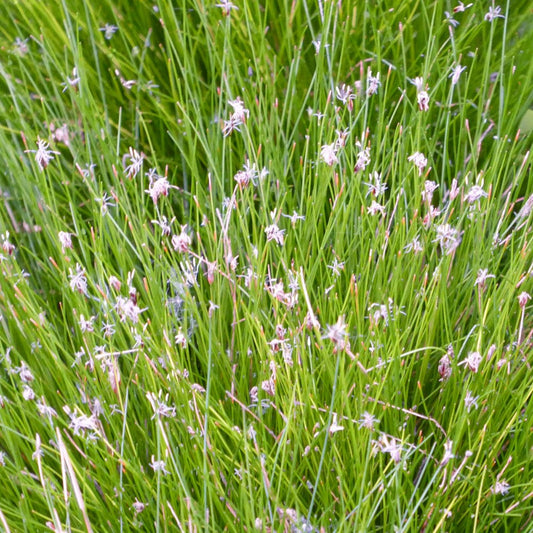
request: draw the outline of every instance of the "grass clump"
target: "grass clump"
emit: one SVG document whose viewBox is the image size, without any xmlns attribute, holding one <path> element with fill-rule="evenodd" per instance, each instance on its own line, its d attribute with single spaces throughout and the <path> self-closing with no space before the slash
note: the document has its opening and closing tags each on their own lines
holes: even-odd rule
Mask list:
<svg viewBox="0 0 533 533">
<path fill-rule="evenodd" d="M 65 0 L 58 2 L 4 2 L 0 40 L 1 191 L 0 372 L 0 521 L 5 531 L 199 531 L 530 531 L 533 510 L 531 412 L 533 182 L 527 113 L 533 102 L 532 30 L 527 3 L 373 2 L 174 2 Z"/>
</svg>

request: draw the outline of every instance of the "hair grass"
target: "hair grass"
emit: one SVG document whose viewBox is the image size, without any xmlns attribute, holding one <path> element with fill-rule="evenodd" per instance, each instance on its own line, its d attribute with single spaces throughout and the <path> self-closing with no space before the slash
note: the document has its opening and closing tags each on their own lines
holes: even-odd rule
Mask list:
<svg viewBox="0 0 533 533">
<path fill-rule="evenodd" d="M 532 528 L 531 353 L 532 227 L 531 130 L 519 131 L 533 102 L 532 28 L 526 1 L 457 5 L 446 2 L 239 2 L 237 9 L 196 1 L 173 2 L 64 0 L 60 3 L 29 0 L 0 5 L 0 142 L 3 165 L 1 177 L 0 380 L 0 522 L 6 531 L 187 531 L 528 531 Z M 52 159 L 40 169 L 36 140 L 49 141 Z M 345 83 L 354 96 L 344 103 L 336 96 Z M 409 158 L 419 151 L 428 161 L 418 169 Z M 426 112 L 416 100 L 425 89 L 430 102 Z M 151 198 L 158 177 L 168 188 Z M 240 170 L 252 183 L 239 185 L 235 178 Z M 327 164 L 326 145 L 332 148 L 335 162 Z M 241 120 L 227 124 L 243 105 Z"/>
</svg>

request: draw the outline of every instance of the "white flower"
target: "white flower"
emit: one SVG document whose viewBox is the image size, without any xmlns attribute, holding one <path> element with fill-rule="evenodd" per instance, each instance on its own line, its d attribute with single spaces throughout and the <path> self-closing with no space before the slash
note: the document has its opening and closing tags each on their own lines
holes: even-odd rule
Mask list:
<svg viewBox="0 0 533 533">
<path fill-rule="evenodd" d="M 60 154 L 60 152 L 54 151 L 48 149 L 49 143 L 43 140 L 38 137 L 36 142 L 38 147 L 37 151 L 33 150 L 26 150 L 25 153 L 35 153 L 35 159 L 39 167 L 40 171 L 43 171 L 48 165 L 50 161 L 54 159 L 53 154 L 58 155 Z"/>
<path fill-rule="evenodd" d="M 72 269 L 69 268 L 69 272 L 70 286 L 72 290 L 88 296 L 87 287 L 87 280 L 84 268 L 77 264 L 76 265 L 75 273 L 72 273 Z"/>
<path fill-rule="evenodd" d="M 455 229 L 448 224 L 444 224 L 436 227 L 437 235 L 436 239 L 432 242 L 438 242 L 444 252 L 448 255 L 455 251 L 461 242 L 460 233 L 457 229 Z"/>
<path fill-rule="evenodd" d="M 365 411 L 362 415 L 361 419 L 358 421 L 360 430 L 362 428 L 368 429 L 373 431 L 375 429 L 375 425 L 380 423 L 378 422 L 381 422 L 373 415 Z"/>
<path fill-rule="evenodd" d="M 58 416 L 56 410 L 51 407 L 46 405 L 43 401 L 39 400 L 35 403 L 38 409 L 40 415 L 43 416 L 50 418 Z"/>
<path fill-rule="evenodd" d="M 267 237 L 267 242 L 274 240 L 276 242 L 282 247 L 284 243 L 284 232 L 286 231 L 281 229 L 274 223 L 265 228 L 265 232 Z"/>
<path fill-rule="evenodd" d="M 158 225 L 161 229 L 162 235 L 165 236 L 169 236 L 171 233 L 171 225 L 174 220 L 173 218 L 170 222 L 169 222 L 166 216 L 161 216 L 160 220 L 151 220 L 152 224 Z"/>
<path fill-rule="evenodd" d="M 338 416 L 337 413 L 333 413 L 332 421 L 330 426 L 329 429 L 329 433 L 332 434 L 344 430 L 343 426 L 338 425 L 337 420 Z"/>
<path fill-rule="evenodd" d="M 429 102 L 430 98 L 428 92 L 424 90 L 417 93 L 417 100 L 418 106 L 421 111 L 428 111 L 429 107 Z"/>
<path fill-rule="evenodd" d="M 61 244 L 63 252 L 68 248 L 72 248 L 72 235 L 74 234 L 70 233 L 61 231 L 58 234 L 58 238 Z"/>
<path fill-rule="evenodd" d="M 336 87 L 336 97 L 345 105 L 350 105 L 352 101 L 356 98 L 356 94 L 352 91 L 352 87 L 349 85 L 344 84 Z"/>
<path fill-rule="evenodd" d="M 142 167 L 143 159 L 144 161 L 145 156 L 142 152 L 140 153 L 136 150 L 131 147 L 129 149 L 129 153 L 123 156 L 123 164 L 125 167 L 124 171 L 129 179 L 134 178 L 138 174 Z M 130 164 L 126 166 L 125 163 L 129 158 Z"/>
<path fill-rule="evenodd" d="M 72 78 L 68 77 L 66 78 L 66 82 L 64 82 L 60 84 L 63 88 L 62 92 L 64 92 L 70 87 L 77 87 L 80 81 L 80 77 L 78 75 L 78 71 L 76 66 L 72 70 Z"/>
<path fill-rule="evenodd" d="M 245 123 L 249 115 L 249 110 L 245 108 L 244 104 L 240 97 L 238 97 L 234 100 L 228 101 L 228 104 L 233 108 L 233 112 L 231 115 L 229 120 L 224 121 L 224 125 L 222 129 L 224 136 L 228 136 L 235 130 L 239 131 L 239 126 Z"/>
<path fill-rule="evenodd" d="M 298 221 L 299 220 L 305 220 L 305 216 L 304 215 L 300 215 L 295 211 L 293 211 L 292 215 L 284 214 L 280 215 L 282 216 L 290 219 L 291 224 L 293 229 Z"/>
<path fill-rule="evenodd" d="M 28 385 L 25 385 L 23 388 L 22 395 L 25 401 L 31 401 L 35 399 L 35 393 L 33 389 Z"/>
<path fill-rule="evenodd" d="M 501 8 L 500 6 L 492 7 L 493 6 L 489 7 L 489 11 L 485 14 L 484 19 L 486 21 L 492 22 L 495 18 L 505 18 L 505 16 L 501 14 Z"/>
<path fill-rule="evenodd" d="M 155 461 L 154 455 L 151 456 L 151 461 L 153 462 L 149 463 L 149 465 L 154 471 L 155 472 L 162 472 L 163 475 L 167 475 L 171 473 L 170 472 L 166 470 L 166 464 L 163 460 Z"/>
<path fill-rule="evenodd" d="M 488 269 L 479 269 L 477 275 L 476 279 L 474 284 L 479 286 L 482 290 L 485 288 L 487 279 L 496 277 L 493 275 L 488 273 Z"/>
<path fill-rule="evenodd" d="M 171 418 L 176 416 L 176 407 L 167 405 L 169 397 L 168 393 L 162 400 L 162 392 L 160 391 L 158 396 L 151 392 L 147 392 L 146 396 L 149 401 L 154 412 L 154 414 L 151 418 L 152 420 L 158 417 L 161 418 L 166 417 Z"/>
<path fill-rule="evenodd" d="M 453 79 L 452 80 L 452 85 L 456 85 L 458 82 L 461 74 L 466 68 L 467 67 L 463 67 L 459 64 L 457 64 L 452 70 L 451 74 L 448 76 Z"/>
<path fill-rule="evenodd" d="M 463 2 L 459 0 L 459 4 L 457 6 L 453 8 L 453 11 L 454 13 L 463 12 L 467 9 L 474 5 L 471 3 L 465 6 Z"/>
<path fill-rule="evenodd" d="M 341 273 L 341 270 L 344 270 L 344 262 L 339 262 L 337 258 L 334 258 L 332 265 L 327 265 L 327 269 L 328 268 L 332 269 L 333 273 L 334 276 L 339 277 Z"/>
<path fill-rule="evenodd" d="M 524 308 L 529 300 L 532 298 L 530 294 L 524 291 L 518 296 L 518 300 L 520 308 Z"/>
<path fill-rule="evenodd" d="M 464 401 L 468 414 L 473 406 L 476 409 L 478 409 L 478 405 L 477 401 L 480 397 L 474 397 L 470 391 L 467 391 Z"/>
<path fill-rule="evenodd" d="M 114 307 L 116 311 L 120 317 L 121 322 L 125 322 L 126 319 L 129 319 L 134 324 L 138 322 L 140 313 L 144 311 L 139 308 L 130 298 L 119 296 Z"/>
<path fill-rule="evenodd" d="M 423 153 L 419 152 L 415 152 L 410 156 L 408 157 L 408 161 L 412 162 L 418 169 L 419 175 L 420 176 L 422 175 L 423 171 L 427 165 L 427 160 Z"/>
<path fill-rule="evenodd" d="M 228 104 L 233 108 L 233 112 L 232 117 L 237 120 L 241 123 L 245 122 L 249 115 L 249 110 L 245 108 L 244 103 L 240 97 L 238 97 L 234 100 L 228 101 Z"/>
<path fill-rule="evenodd" d="M 232 9 L 237 10 L 238 10 L 238 7 L 233 4 L 230 0 L 221 0 L 221 2 L 217 4 L 215 4 L 215 7 L 218 7 L 222 9 L 222 12 L 223 16 L 229 16 Z"/>
<path fill-rule="evenodd" d="M 183 226 L 180 235 L 173 235 L 171 239 L 171 243 L 175 251 L 179 252 L 184 253 L 188 252 L 190 247 L 192 243 L 192 239 L 186 232 L 186 226 Z"/>
<path fill-rule="evenodd" d="M 451 459 L 455 457 L 453 453 L 452 452 L 453 441 L 449 440 L 447 440 L 444 445 L 444 455 L 442 460 L 441 461 L 440 466 L 445 466 Z"/>
<path fill-rule="evenodd" d="M 88 317 L 90 318 L 86 320 L 83 314 L 81 314 L 80 317 L 79 322 L 80 330 L 82 333 L 89 332 L 93 332 L 94 330 L 94 320 L 97 318 L 94 316 Z"/>
<path fill-rule="evenodd" d="M 360 150 L 357 155 L 356 164 L 353 172 L 357 172 L 366 168 L 371 161 L 370 154 L 370 150 L 367 146 L 367 148 Z M 361 144 L 358 142 L 356 142 L 356 146 Z"/>
<path fill-rule="evenodd" d="M 367 86 L 366 95 L 369 96 L 373 95 L 373 94 L 377 93 L 378 89 L 381 84 L 380 79 L 380 75 L 379 71 L 375 76 L 372 75 L 372 71 L 369 67 L 367 74 Z"/>
<path fill-rule="evenodd" d="M 412 251 L 416 254 L 417 254 L 423 251 L 423 247 L 418 237 L 414 237 L 412 241 L 407 244 L 404 248 L 404 250 L 408 253 Z"/>
<path fill-rule="evenodd" d="M 508 482 L 504 480 L 500 481 L 497 481 L 491 489 L 492 494 L 496 495 L 497 494 L 506 495 L 509 491 L 510 486 Z"/>
<path fill-rule="evenodd" d="M 117 26 L 107 23 L 103 27 L 98 30 L 104 32 L 104 37 L 106 40 L 110 40 L 115 32 L 119 29 Z"/>
<path fill-rule="evenodd" d="M 328 145 L 323 145 L 321 148 L 321 158 L 327 165 L 332 166 L 338 162 L 337 154 L 337 150 L 336 143 L 333 143 Z"/>
<path fill-rule="evenodd" d="M 337 321 L 334 325 L 327 325 L 326 335 L 323 337 L 329 339 L 333 343 L 335 347 L 335 351 L 348 351 L 350 348 L 350 343 L 348 337 L 347 325 L 344 321 L 344 317 L 340 316 Z"/>
<path fill-rule="evenodd" d="M 379 441 L 372 441 L 377 448 L 377 449 L 383 453 L 389 453 L 391 457 L 395 463 L 399 463 L 401 459 L 402 448 L 401 443 L 391 436 L 390 440 L 387 435 L 383 434 L 379 437 Z"/>
<path fill-rule="evenodd" d="M 148 504 L 149 503 L 144 503 L 139 501 L 136 499 L 134 503 L 133 503 L 131 507 L 132 507 L 135 513 L 135 515 L 139 514 L 144 511 L 144 510 Z"/>
<path fill-rule="evenodd" d="M 469 352 L 468 356 L 464 360 L 459 363 L 459 365 L 466 365 L 473 373 L 477 373 L 480 365 L 483 359 L 482 355 L 478 352 Z"/>
<path fill-rule="evenodd" d="M 259 177 L 259 173 L 255 165 L 255 164 L 250 165 L 248 161 L 244 165 L 242 170 L 240 170 L 235 174 L 234 179 L 236 181 L 240 188 L 245 188 L 251 183 L 256 186 L 257 178 Z M 268 173 L 266 169 L 263 170 Z"/>
<path fill-rule="evenodd" d="M 421 77 L 415 77 L 414 80 L 411 80 L 411 83 L 416 86 L 417 92 L 420 92 L 424 90 L 424 79 Z"/>
<path fill-rule="evenodd" d="M 374 200 L 373 200 L 371 204 L 367 209 L 368 214 L 372 216 L 374 216 L 378 214 L 378 213 L 382 215 L 383 216 L 385 216 L 385 207 Z"/>
<path fill-rule="evenodd" d="M 168 196 L 168 192 L 171 186 L 167 178 L 159 175 L 156 173 L 155 169 L 151 169 L 147 174 L 150 181 L 149 188 L 144 192 L 148 193 L 154 202 L 155 205 L 161 196 Z"/>
<path fill-rule="evenodd" d="M 73 413 L 69 413 L 71 420 L 69 427 L 73 429 L 74 435 L 84 435 L 86 431 L 98 432 L 98 421 L 95 415 L 88 416 L 84 414 L 76 417 Z"/>
<path fill-rule="evenodd" d="M 105 192 L 101 198 L 96 198 L 95 200 L 99 203 L 101 203 L 100 211 L 101 211 L 102 216 L 104 216 L 108 213 L 109 209 L 109 207 L 115 207 L 113 206 L 117 205 L 110 200 L 116 199 L 113 196 Z"/>
<path fill-rule="evenodd" d="M 8 255 L 12 255 L 16 249 L 15 245 L 10 242 L 9 237 L 9 233 L 7 230 L 5 233 L 1 235 L 2 243 L 2 250 L 8 254 Z"/>
<path fill-rule="evenodd" d="M 21 37 L 16 37 L 14 45 L 15 51 L 21 56 L 22 56 L 26 55 L 29 51 L 28 42 L 29 38 L 23 39 L 19 38 Z"/>
<path fill-rule="evenodd" d="M 469 204 L 473 204 L 474 202 L 478 201 L 482 198 L 488 196 L 488 193 L 483 190 L 482 186 L 478 185 L 473 185 L 470 189 L 467 194 L 466 193 L 465 199 Z"/>
<path fill-rule="evenodd" d="M 438 188 L 439 185 L 435 182 L 430 180 L 426 180 L 424 183 L 424 190 L 422 193 L 422 200 L 428 203 L 429 204 L 431 204 L 433 196 L 434 191 Z"/>
<path fill-rule="evenodd" d="M 174 338 L 174 341 L 176 345 L 181 347 L 183 349 L 187 347 L 188 341 L 186 336 L 183 332 L 181 327 L 180 327 Z"/>
</svg>

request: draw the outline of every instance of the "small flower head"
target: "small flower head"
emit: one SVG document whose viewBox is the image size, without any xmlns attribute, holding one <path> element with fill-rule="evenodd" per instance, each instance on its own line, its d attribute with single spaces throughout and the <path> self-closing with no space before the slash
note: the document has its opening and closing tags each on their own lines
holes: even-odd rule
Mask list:
<svg viewBox="0 0 533 533">
<path fill-rule="evenodd" d="M 144 510 L 148 504 L 149 503 L 144 503 L 139 501 L 136 499 L 133 503 L 131 507 L 132 507 L 135 513 L 135 515 L 137 515 L 144 511 Z"/>
<path fill-rule="evenodd" d="M 353 91 L 352 87 L 349 85 L 344 84 L 336 87 L 336 95 L 337 99 L 341 101 L 345 105 L 347 106 L 350 111 L 353 107 L 353 101 L 357 95 Z"/>
<path fill-rule="evenodd" d="M 245 108 L 244 103 L 240 97 L 238 97 L 234 100 L 227 101 L 228 103 L 233 109 L 232 117 L 241 123 L 245 123 L 249 115 L 249 110 Z"/>
<path fill-rule="evenodd" d="M 407 254 L 408 253 L 412 251 L 415 255 L 423 251 L 424 250 L 423 246 L 420 241 L 419 237 L 415 236 L 404 248 Z"/>
<path fill-rule="evenodd" d="M 362 183 L 368 187 L 367 195 L 370 194 L 376 198 L 384 194 L 387 189 L 387 185 L 381 181 L 381 174 L 376 171 L 369 174 L 369 182 L 364 182 Z"/>
<path fill-rule="evenodd" d="M 321 158 L 328 166 L 332 166 L 338 162 L 337 153 L 337 149 L 336 142 L 328 145 L 323 145 L 321 148 Z"/>
<path fill-rule="evenodd" d="M 423 153 L 419 152 L 415 152 L 410 157 L 409 155 L 408 160 L 414 164 L 418 169 L 419 175 L 420 176 L 422 175 L 423 171 L 426 167 L 428 162 L 426 158 Z"/>
<path fill-rule="evenodd" d="M 439 381 L 447 381 L 452 374 L 452 367 L 451 363 L 454 356 L 453 348 L 450 344 L 446 353 L 443 355 L 439 361 L 438 370 L 439 374 L 441 377 Z"/>
<path fill-rule="evenodd" d="M 443 224 L 436 227 L 437 236 L 434 242 L 438 242 L 440 245 L 442 250 L 448 255 L 454 252 L 460 244 L 461 240 L 460 231 L 452 227 L 448 224 Z"/>
<path fill-rule="evenodd" d="M 362 428 L 368 429 L 372 431 L 375 430 L 375 425 L 380 423 L 378 422 L 381 422 L 373 415 L 365 411 L 362 415 L 360 420 L 358 421 L 360 430 Z"/>
<path fill-rule="evenodd" d="M 378 89 L 381 84 L 380 79 L 380 75 L 379 71 L 375 76 L 372 75 L 372 71 L 369 67 L 367 74 L 367 85 L 366 96 L 370 96 L 377 93 Z"/>
<path fill-rule="evenodd" d="M 478 396 L 474 397 L 471 392 L 472 391 L 467 391 L 466 395 L 464 399 L 465 406 L 467 409 L 468 414 L 473 406 L 476 410 L 479 407 L 477 402 L 479 398 Z"/>
<path fill-rule="evenodd" d="M 119 296 L 116 301 L 114 308 L 119 316 L 122 323 L 129 319 L 134 325 L 138 322 L 140 313 L 144 311 L 138 307 L 136 303 L 133 302 L 131 298 Z"/>
<path fill-rule="evenodd" d="M 329 429 L 329 433 L 332 434 L 339 432 L 344 430 L 344 426 L 339 425 L 338 422 L 338 417 L 337 413 L 333 413 L 332 421 L 330 426 Z"/>
<path fill-rule="evenodd" d="M 392 437 L 387 436 L 386 434 L 382 434 L 377 441 L 373 441 L 374 449 L 376 452 L 379 451 L 383 453 L 388 453 L 396 464 L 400 462 L 403 449 L 401 443 L 399 441 Z"/>
<path fill-rule="evenodd" d="M 430 98 L 428 92 L 424 90 L 417 93 L 417 103 L 420 111 L 428 111 L 429 109 L 429 104 Z"/>
<path fill-rule="evenodd" d="M 452 81 L 452 85 L 456 85 L 458 82 L 462 72 L 467 68 L 465 67 L 464 67 L 459 64 L 457 64 L 452 70 L 451 74 L 448 76 L 450 77 Z"/>
<path fill-rule="evenodd" d="M 362 144 L 358 141 L 355 142 L 356 146 L 360 149 L 356 157 L 356 164 L 354 168 L 354 172 L 358 172 L 365 169 L 369 165 L 371 161 L 370 154 L 370 147 L 362 148 Z"/>
<path fill-rule="evenodd" d="M 26 150 L 25 153 L 35 153 L 35 159 L 39 167 L 40 171 L 43 171 L 48 165 L 50 161 L 54 159 L 54 154 L 59 156 L 59 152 L 50 150 L 48 149 L 49 143 L 43 140 L 38 137 L 36 143 L 37 141 L 38 150 Z"/>
<path fill-rule="evenodd" d="M 14 252 L 16 248 L 14 244 L 10 242 L 9 237 L 9 233 L 7 230 L 5 233 L 1 235 L 2 245 L 2 250 L 9 255 L 13 255 Z"/>
<path fill-rule="evenodd" d="M 367 213 L 372 216 L 379 214 L 382 216 L 385 216 L 385 207 L 374 200 L 373 199 L 371 204 L 367 209 Z"/>
<path fill-rule="evenodd" d="M 62 247 L 62 251 L 64 252 L 67 248 L 72 248 L 72 235 L 74 234 L 70 233 L 61 231 L 58 234 L 58 238 Z"/>
<path fill-rule="evenodd" d="M 217 4 L 215 4 L 215 7 L 218 7 L 222 9 L 222 13 L 224 17 L 226 17 L 230 16 L 231 9 L 238 10 L 238 7 L 233 4 L 230 0 L 221 0 L 221 2 Z"/>
<path fill-rule="evenodd" d="M 186 226 L 183 226 L 180 235 L 172 235 L 171 243 L 175 251 L 177 251 L 181 253 L 185 253 L 189 251 L 192 241 L 191 237 L 186 233 Z"/>
<path fill-rule="evenodd" d="M 508 482 L 504 480 L 500 481 L 498 480 L 490 489 L 492 494 L 495 495 L 505 495 L 509 492 L 510 486 Z"/>
<path fill-rule="evenodd" d="M 128 178 L 131 179 L 135 177 L 140 171 L 142 167 L 143 160 L 145 159 L 145 154 L 141 152 L 141 153 L 131 147 L 129 149 L 129 153 L 123 156 L 123 164 L 125 168 L 124 171 Z M 125 165 L 127 160 L 129 160 L 129 164 Z"/>
<path fill-rule="evenodd" d="M 23 39 L 19 38 L 21 37 L 16 37 L 14 45 L 14 50 L 21 56 L 23 56 L 29 53 L 29 48 L 27 43 L 28 43 L 29 38 Z"/>
<path fill-rule="evenodd" d="M 466 358 L 459 363 L 459 365 L 464 365 L 468 367 L 473 373 L 477 373 L 480 365 L 483 360 L 482 355 L 478 352 L 470 352 Z"/>
<path fill-rule="evenodd" d="M 441 461 L 440 465 L 441 467 L 446 465 L 451 459 L 455 457 L 452 451 L 453 443 L 453 441 L 449 440 L 447 440 L 444 445 L 444 455 L 442 460 Z"/>
<path fill-rule="evenodd" d="M 282 247 L 284 243 L 284 232 L 286 231 L 281 229 L 274 223 L 265 228 L 265 233 L 267 238 L 267 242 L 274 240 L 276 242 Z"/>
<path fill-rule="evenodd" d="M 499 6 L 493 7 L 491 6 L 486 14 L 485 13 L 484 20 L 490 22 L 491 22 L 496 18 L 505 18 L 505 17 L 501 12 L 501 7 Z"/>
<path fill-rule="evenodd" d="M 340 316 L 337 321 L 334 325 L 328 325 L 327 328 L 326 335 L 323 337 L 330 340 L 334 345 L 336 351 L 349 351 L 350 347 L 349 337 L 346 324 L 343 316 Z"/>
<path fill-rule="evenodd" d="M 98 30 L 104 32 L 104 37 L 106 40 L 110 40 L 114 34 L 119 28 L 117 26 L 107 23 L 103 27 Z"/>
<path fill-rule="evenodd" d="M 523 309 L 527 304 L 528 300 L 529 300 L 532 298 L 530 294 L 524 291 L 518 297 L 519 306 Z"/>
<path fill-rule="evenodd" d="M 481 290 L 484 290 L 486 283 L 489 278 L 494 278 L 495 276 L 491 274 L 488 273 L 488 269 L 479 269 L 477 275 L 474 285 L 479 286 Z"/>
<path fill-rule="evenodd" d="M 60 83 L 63 88 L 62 92 L 64 92 L 70 87 L 72 87 L 76 89 L 81 79 L 78 75 L 78 70 L 75 66 L 72 70 L 72 78 L 68 77 L 66 78 L 66 82 Z"/>
<path fill-rule="evenodd" d="M 259 174 L 255 164 L 250 165 L 248 161 L 244 165 L 242 170 L 240 170 L 235 174 L 234 179 L 240 188 L 247 188 L 250 184 L 256 185 Z"/>
<path fill-rule="evenodd" d="M 422 193 L 422 200 L 428 204 L 428 205 L 431 204 L 433 196 L 434 191 L 438 188 L 438 184 L 435 182 L 430 180 L 426 180 L 424 183 L 424 190 Z"/>
<path fill-rule="evenodd" d="M 76 264 L 75 272 L 73 274 L 72 269 L 69 269 L 70 286 L 73 291 L 78 292 L 87 296 L 88 294 L 87 280 L 85 272 L 85 269 L 78 264 Z"/>
<path fill-rule="evenodd" d="M 168 192 L 171 186 L 167 178 L 163 176 L 158 175 L 154 169 L 150 169 L 150 170 L 147 174 L 150 181 L 149 188 L 145 192 L 151 197 L 155 204 L 157 204 L 158 200 L 161 196 L 168 196 Z"/>
<path fill-rule="evenodd" d="M 166 464 L 164 461 L 160 460 L 156 461 L 154 456 L 152 454 L 151 461 L 153 462 L 149 463 L 149 465 L 154 471 L 155 472 L 160 472 L 164 475 L 167 475 L 171 473 L 166 469 Z"/>
</svg>

